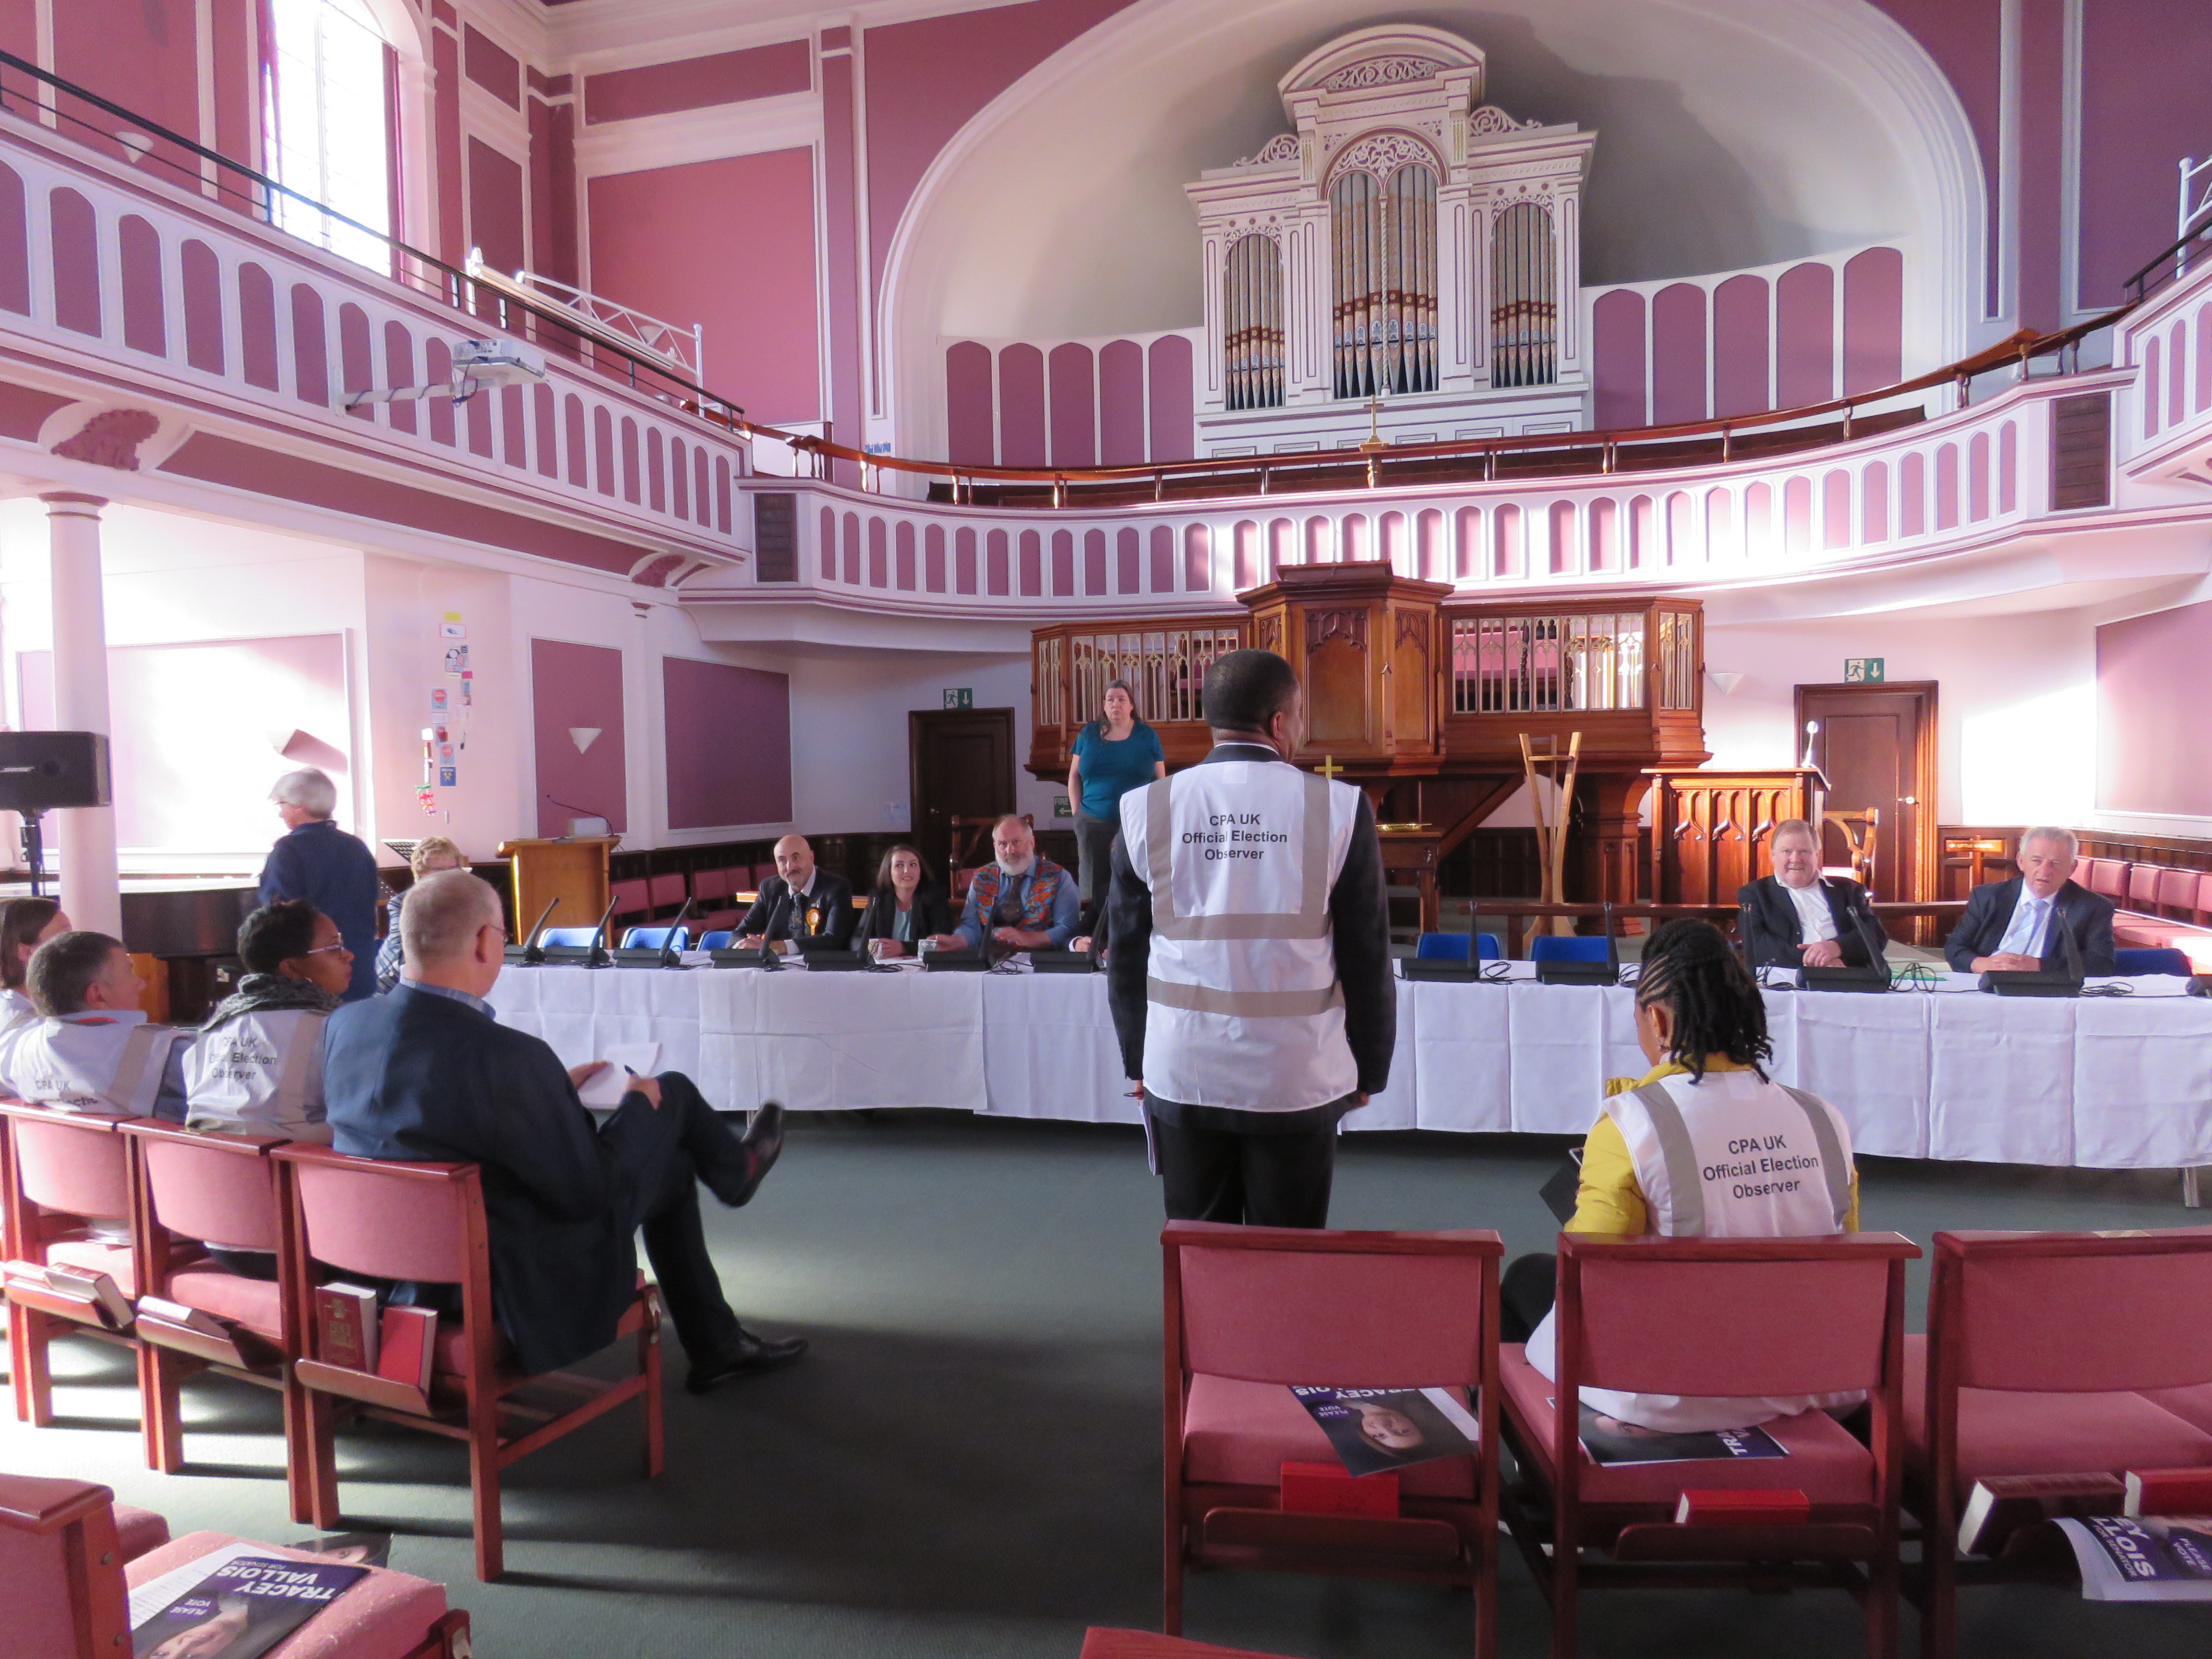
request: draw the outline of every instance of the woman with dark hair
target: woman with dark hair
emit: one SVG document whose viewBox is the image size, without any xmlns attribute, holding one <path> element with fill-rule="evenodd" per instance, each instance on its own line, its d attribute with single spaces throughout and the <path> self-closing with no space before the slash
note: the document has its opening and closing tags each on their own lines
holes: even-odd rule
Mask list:
<svg viewBox="0 0 2212 1659">
<path fill-rule="evenodd" d="M 71 923 L 55 899 L 40 896 L 13 898 L 0 905 L 0 1029 L 41 1017 L 25 990 L 29 958 L 40 944 L 71 930 Z"/>
<path fill-rule="evenodd" d="M 1079 889 L 1093 915 L 1103 903 L 1109 878 L 1111 845 L 1119 828 L 1121 799 L 1128 791 L 1167 775 L 1164 750 L 1155 730 L 1136 717 L 1133 689 L 1118 678 L 1109 682 L 1103 693 L 1101 717 L 1085 726 L 1075 739 L 1067 788 L 1075 815 L 1079 855 Z"/>
<path fill-rule="evenodd" d="M 1604 1111 L 1584 1145 L 1577 1210 L 1565 1231 L 1594 1235 L 1728 1237 L 1821 1237 L 1856 1231 L 1858 1202 L 1849 1127 L 1836 1109 L 1810 1093 L 1773 1082 L 1762 1067 L 1772 1056 L 1761 992 L 1718 929 L 1702 921 L 1680 918 L 1663 924 L 1647 942 L 1636 990 L 1637 1039 L 1652 1068 L 1640 1079 L 1608 1081 Z M 1863 1395 L 1700 1399 L 1584 1388 L 1583 1403 L 1622 1421 L 1668 1432 L 1740 1429 L 1820 1407 L 1841 1412 L 1856 1407 Z M 1548 1378 L 1555 1369 L 1551 1307 L 1555 1259 L 1534 1255 L 1515 1261 L 1501 1287 L 1505 1340 L 1525 1340 L 1527 1363 Z"/>
<path fill-rule="evenodd" d="M 933 880 L 918 850 L 902 842 L 890 848 L 880 863 L 875 890 L 852 936 L 854 949 L 870 949 L 869 941 L 883 941 L 876 953 L 881 957 L 897 957 L 911 952 L 920 940 L 951 931 L 955 923 L 946 892 Z"/>
</svg>

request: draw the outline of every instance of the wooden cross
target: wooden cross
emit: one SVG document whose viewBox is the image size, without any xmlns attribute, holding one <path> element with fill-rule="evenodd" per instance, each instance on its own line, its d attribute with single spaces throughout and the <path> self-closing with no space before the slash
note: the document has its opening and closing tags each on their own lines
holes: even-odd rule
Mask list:
<svg viewBox="0 0 2212 1659">
<path fill-rule="evenodd" d="M 1323 763 L 1315 769 L 1323 777 L 1332 781 L 1341 774 L 1342 769 L 1334 763 L 1333 756 L 1325 755 Z"/>
</svg>

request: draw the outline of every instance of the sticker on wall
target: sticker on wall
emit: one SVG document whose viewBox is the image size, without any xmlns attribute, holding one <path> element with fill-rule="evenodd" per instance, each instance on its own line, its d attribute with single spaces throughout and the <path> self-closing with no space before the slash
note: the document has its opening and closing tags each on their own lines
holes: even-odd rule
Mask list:
<svg viewBox="0 0 2212 1659">
<path fill-rule="evenodd" d="M 459 689 L 459 707 L 465 708 L 472 707 L 472 678 L 469 673 L 463 674 Z"/>
<path fill-rule="evenodd" d="M 440 626 L 440 637 L 448 640 L 461 640 L 466 638 L 466 628 L 459 613 L 447 613 Z"/>
<path fill-rule="evenodd" d="M 429 697 L 429 709 L 434 717 L 443 719 L 447 713 L 449 702 L 449 693 L 447 688 L 440 686 L 432 688 Z"/>
<path fill-rule="evenodd" d="M 434 814 L 437 810 L 434 788 L 427 782 L 418 787 L 416 793 L 418 804 L 426 814 Z"/>
<path fill-rule="evenodd" d="M 458 678 L 462 677 L 468 672 L 469 658 L 469 647 L 464 643 L 447 648 L 445 653 L 445 671 L 448 677 Z"/>
<path fill-rule="evenodd" d="M 1845 659 L 1844 680 L 1845 684 L 1886 684 L 1886 659 L 1882 658 Z"/>
<path fill-rule="evenodd" d="M 447 764 L 440 766 L 438 781 L 441 787 L 456 787 L 458 767 L 454 765 Z"/>
<path fill-rule="evenodd" d="M 455 745 L 450 742 L 440 743 L 438 758 L 441 763 L 447 765 L 452 765 L 456 760 Z"/>
</svg>

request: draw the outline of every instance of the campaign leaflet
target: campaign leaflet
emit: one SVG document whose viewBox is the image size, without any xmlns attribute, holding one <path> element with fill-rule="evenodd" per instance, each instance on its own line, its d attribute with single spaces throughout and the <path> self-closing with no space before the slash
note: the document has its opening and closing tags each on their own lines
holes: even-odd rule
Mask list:
<svg viewBox="0 0 2212 1659">
<path fill-rule="evenodd" d="M 2112 1516 L 2057 1521 L 2071 1544 L 2081 1571 L 2084 1598 L 2106 1601 L 2212 1601 L 2212 1517 L 2140 1517 Z"/>
<path fill-rule="evenodd" d="M 1660 1431 L 1619 1420 L 1582 1403 L 1579 1413 L 1579 1437 L 1593 1462 L 1605 1467 L 1787 1456 L 1789 1452 L 1760 1428 L 1701 1431 Z"/>
<path fill-rule="evenodd" d="M 388 1567 L 392 1540 L 390 1533 L 359 1532 L 318 1536 L 288 1547 L 297 1551 L 323 1555 L 336 1562 L 380 1568 Z"/>
<path fill-rule="evenodd" d="M 1463 1403 L 1448 1389 L 1347 1389 L 1292 1385 L 1290 1391 L 1322 1429 L 1349 1474 L 1357 1477 L 1473 1452 L 1479 1427 Z"/>
<path fill-rule="evenodd" d="M 133 1659 L 257 1659 L 307 1622 L 369 1571 L 365 1566 L 243 1556 L 225 1561 L 170 1599 L 132 1631 Z"/>
</svg>

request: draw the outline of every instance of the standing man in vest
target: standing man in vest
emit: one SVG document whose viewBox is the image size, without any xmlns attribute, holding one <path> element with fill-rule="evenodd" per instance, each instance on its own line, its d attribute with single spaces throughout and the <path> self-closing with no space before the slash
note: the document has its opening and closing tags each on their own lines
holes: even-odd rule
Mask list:
<svg viewBox="0 0 2212 1659">
<path fill-rule="evenodd" d="M 1170 1218 L 1320 1228 L 1327 1224 L 1338 1120 L 1386 1085 L 1395 1040 L 1395 1001 L 1381 854 L 1371 810 L 1362 792 L 1289 765 L 1304 734 L 1303 694 L 1290 663 L 1269 651 L 1238 650 L 1216 659 L 1205 676 L 1202 701 L 1215 747 L 1200 764 L 1123 796 L 1110 894 L 1109 999 L 1128 1076 L 1139 1084 Z"/>
</svg>

